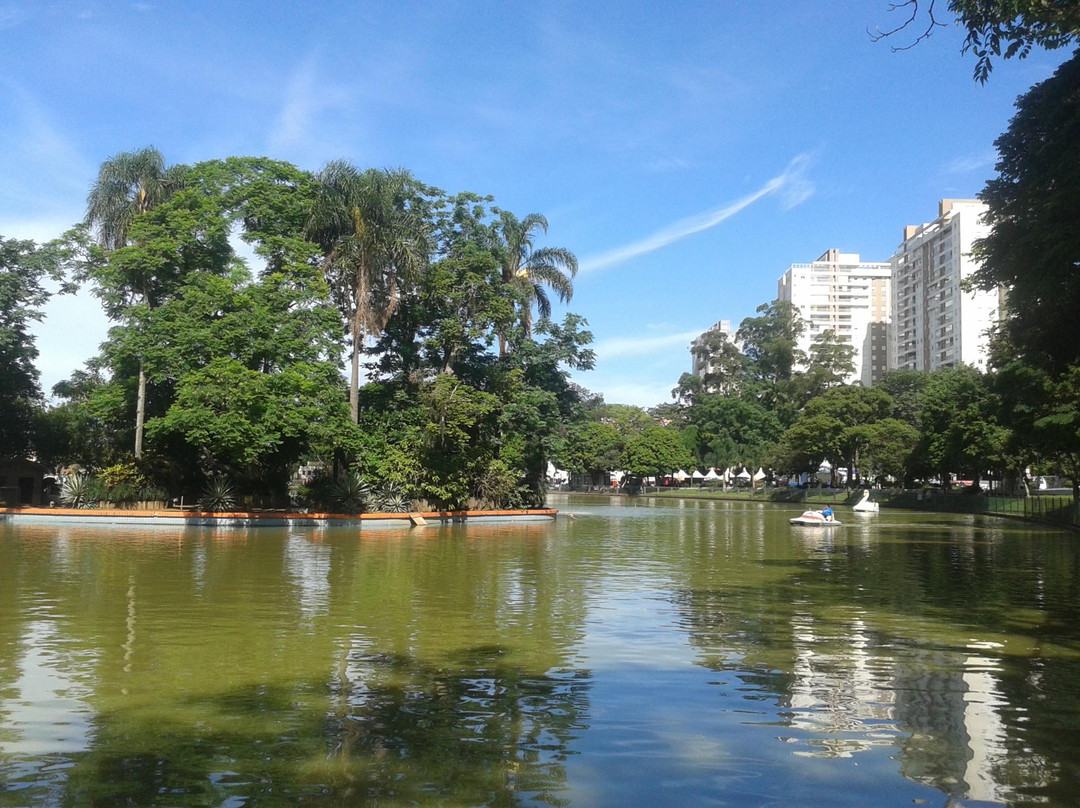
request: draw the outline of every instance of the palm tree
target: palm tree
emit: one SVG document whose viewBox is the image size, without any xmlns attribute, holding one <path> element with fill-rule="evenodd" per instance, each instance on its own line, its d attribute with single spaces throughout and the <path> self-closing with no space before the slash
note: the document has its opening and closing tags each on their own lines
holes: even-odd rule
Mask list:
<svg viewBox="0 0 1080 808">
<path fill-rule="evenodd" d="M 573 253 L 565 248 L 547 247 L 534 250 L 533 243 L 536 233 L 547 233 L 548 223 L 543 214 L 531 213 L 520 220 L 510 211 L 499 211 L 500 220 L 495 224 L 502 254 L 502 280 L 517 290 L 524 301 L 519 317 L 527 337 L 532 337 L 532 307 L 534 303 L 541 317 L 550 317 L 551 305 L 545 286 L 554 290 L 562 303 L 569 302 L 573 293 L 572 279 L 577 275 L 578 263 Z M 507 348 L 504 335 L 499 335 L 500 355 L 505 355 Z"/>
<path fill-rule="evenodd" d="M 306 229 L 307 235 L 322 247 L 325 255 L 324 270 L 336 302 L 348 325 L 351 347 L 350 408 L 353 423 L 359 422 L 359 359 L 366 337 L 384 330 L 399 300 L 403 286 L 413 281 L 427 261 L 427 239 L 422 220 L 408 202 L 413 179 L 409 171 L 371 169 L 361 172 L 347 161 L 331 161 L 318 175 L 319 191 Z"/>
<path fill-rule="evenodd" d="M 161 153 L 152 146 L 137 151 L 120 153 L 102 163 L 96 180 L 87 197 L 86 225 L 96 230 L 98 243 L 108 252 L 128 245 L 130 227 L 138 217 L 164 202 L 182 185 L 186 167 L 181 165 L 166 167 Z M 140 457 L 142 453 L 147 378 L 143 361 L 140 357 L 136 416 L 135 457 Z M 125 288 L 117 291 L 123 300 L 137 300 L 151 306 L 151 277 L 125 278 Z"/>
</svg>

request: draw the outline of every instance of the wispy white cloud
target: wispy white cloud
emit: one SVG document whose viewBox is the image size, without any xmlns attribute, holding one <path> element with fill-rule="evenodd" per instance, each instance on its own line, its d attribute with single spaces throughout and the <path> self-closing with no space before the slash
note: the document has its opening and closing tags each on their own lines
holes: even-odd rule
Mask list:
<svg viewBox="0 0 1080 808">
<path fill-rule="evenodd" d="M 944 172 L 949 174 L 964 173 L 980 170 L 991 167 L 995 164 L 997 155 L 995 151 L 991 150 L 956 158 L 945 166 Z"/>
<path fill-rule="evenodd" d="M 769 180 L 754 192 L 724 207 L 682 220 L 641 240 L 583 260 L 580 267 L 580 272 L 589 272 L 621 264 L 632 259 L 658 250 L 684 238 L 717 226 L 764 198 L 773 195 L 780 195 L 784 208 L 789 209 L 808 199 L 814 192 L 814 185 L 804 176 L 811 159 L 810 154 L 802 154 L 793 159 L 781 174 Z"/>
<path fill-rule="evenodd" d="M 279 154 L 306 145 L 317 122 L 319 115 L 327 110 L 347 106 L 348 94 L 322 79 L 319 73 L 317 56 L 313 54 L 299 64 L 292 74 L 285 89 L 281 111 L 269 138 L 270 151 Z"/>
<path fill-rule="evenodd" d="M 602 340 L 591 346 L 598 358 L 602 360 L 619 358 L 647 356 L 675 348 L 683 348 L 688 351 L 690 342 L 702 333 L 703 329 L 642 338 L 615 338 Z"/>
</svg>

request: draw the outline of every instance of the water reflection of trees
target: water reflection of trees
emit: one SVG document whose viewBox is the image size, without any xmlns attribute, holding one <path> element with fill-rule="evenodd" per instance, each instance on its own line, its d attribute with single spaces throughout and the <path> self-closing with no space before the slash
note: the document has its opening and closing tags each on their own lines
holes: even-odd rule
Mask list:
<svg viewBox="0 0 1080 808">
<path fill-rule="evenodd" d="M 858 532 L 772 550 L 766 542 L 747 564 L 710 551 L 704 532 L 692 546 L 700 563 L 674 597 L 703 666 L 732 673 L 744 683 L 739 697 L 753 700 L 757 708 L 769 698 L 795 754 L 844 758 L 882 745 L 897 749 L 901 774 L 960 799 L 1068 804 L 1080 773 L 1075 751 L 1080 745 L 1080 698 L 1075 694 L 1080 668 L 1078 548 L 1067 538 L 970 518 L 962 523 L 902 526 L 878 531 L 868 540 Z"/>
<path fill-rule="evenodd" d="M 344 694 L 348 707 L 332 719 L 337 743 L 328 766 L 332 780 L 344 797 L 395 798 L 404 804 L 451 803 L 482 805 L 514 805 L 537 802 L 549 805 L 567 804 L 565 762 L 569 744 L 585 726 L 589 673 L 569 670 L 534 674 L 503 662 L 504 649 L 492 647 L 467 649 L 447 666 L 427 667 L 412 659 L 376 654 L 351 659 Z"/>
<path fill-rule="evenodd" d="M 0 753 L 0 771 L 20 773 L 19 791 L 0 790 L 0 808 L 38 804 L 97 805 L 488 804 L 560 803 L 569 745 L 587 721 L 590 674 L 570 668 L 585 610 L 580 588 L 566 572 L 576 548 L 549 546 L 541 536 L 494 531 L 482 536 L 456 529 L 358 540 L 352 535 L 299 536 L 265 531 L 253 539 L 242 531 L 120 536 L 79 535 L 56 564 L 56 537 L 43 537 L 35 553 L 0 545 L 1 616 L 21 615 L 20 601 L 57 604 L 51 619 L 59 644 L 89 652 L 68 661 L 71 676 L 86 685 L 84 698 L 92 715 L 86 737 L 75 747 L 39 761 L 22 738 Z M 27 621 L 0 621 L 5 664 L 0 665 L 0 711 L 19 669 L 6 658 L 25 658 Z"/>
</svg>

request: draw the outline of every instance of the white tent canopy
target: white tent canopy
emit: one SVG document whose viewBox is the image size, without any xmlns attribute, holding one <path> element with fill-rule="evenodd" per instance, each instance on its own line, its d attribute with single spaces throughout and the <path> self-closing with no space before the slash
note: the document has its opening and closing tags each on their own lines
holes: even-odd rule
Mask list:
<svg viewBox="0 0 1080 808">
<path fill-rule="evenodd" d="M 761 466 L 758 470 L 753 476 L 753 481 L 759 481 L 765 479 L 766 475 Z"/>
<path fill-rule="evenodd" d="M 707 476 L 698 470 L 696 468 L 691 475 L 692 479 L 697 480 L 704 480 Z"/>
<path fill-rule="evenodd" d="M 752 480 L 751 475 L 744 466 L 742 471 L 738 473 L 737 478 L 741 480 Z"/>
<path fill-rule="evenodd" d="M 551 481 L 557 484 L 562 484 L 569 481 L 570 475 L 568 471 L 562 470 L 555 467 L 553 463 L 549 461 L 547 465 L 547 470 L 546 475 L 549 481 Z"/>
<path fill-rule="evenodd" d="M 704 480 L 709 481 L 719 481 L 722 479 L 721 475 L 717 473 L 716 468 L 710 467 L 708 471 L 704 476 Z"/>
<path fill-rule="evenodd" d="M 672 475 L 674 479 L 680 481 L 684 481 L 690 477 L 683 469 L 679 469 Z"/>
</svg>

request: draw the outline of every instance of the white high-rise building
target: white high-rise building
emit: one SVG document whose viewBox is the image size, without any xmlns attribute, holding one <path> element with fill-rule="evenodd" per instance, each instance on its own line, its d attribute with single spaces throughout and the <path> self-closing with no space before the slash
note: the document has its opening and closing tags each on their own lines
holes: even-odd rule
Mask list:
<svg viewBox="0 0 1080 808">
<path fill-rule="evenodd" d="M 827 330 L 832 330 L 840 341 L 853 347 L 855 372 L 844 381 L 850 383 L 858 381 L 865 386 L 872 386 L 888 368 L 889 344 L 888 334 L 892 307 L 891 264 L 861 261 L 859 254 L 842 253 L 837 249 L 830 249 L 813 262 L 792 264 L 778 282 L 778 299 L 796 307 L 807 326 L 798 347 L 807 353 L 815 338 Z"/>
<path fill-rule="evenodd" d="M 930 371 L 963 363 L 986 369 L 988 345 L 987 329 L 998 321 L 1001 302 L 999 292 L 964 292 L 960 284 L 979 266 L 970 255 L 974 240 L 986 236 L 989 230 L 982 220 L 987 206 L 976 200 L 940 200 L 938 218 L 929 223 L 904 227 L 904 239 L 891 260 L 894 282 L 893 337 L 891 344 L 890 366 L 899 369 Z"/>
</svg>

